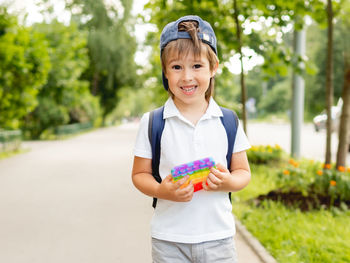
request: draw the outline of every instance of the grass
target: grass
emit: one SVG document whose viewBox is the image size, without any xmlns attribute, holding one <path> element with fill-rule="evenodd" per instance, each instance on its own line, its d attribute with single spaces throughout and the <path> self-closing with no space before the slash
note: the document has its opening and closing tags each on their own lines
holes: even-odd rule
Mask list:
<svg viewBox="0 0 350 263">
<path fill-rule="evenodd" d="M 24 153 L 30 151 L 26 149 L 17 149 L 17 150 L 2 152 L 0 152 L 0 160 L 3 159 L 11 157 L 18 154 Z"/>
<path fill-rule="evenodd" d="M 80 130 L 73 133 L 69 133 L 58 135 L 54 133 L 51 131 L 44 132 L 40 137 L 40 140 L 47 140 L 51 141 L 58 140 L 66 140 L 82 135 L 93 131 L 97 129 L 95 128 L 89 128 L 91 129 Z"/>
<path fill-rule="evenodd" d="M 232 195 L 234 202 L 245 201 L 253 198 L 261 194 L 266 194 L 270 191 L 276 188 L 276 180 L 279 169 L 278 167 L 269 167 L 262 165 L 255 165 L 251 164 L 251 169 L 252 177 L 251 181 L 246 188 Z"/>
<path fill-rule="evenodd" d="M 276 259 L 279 263 L 311 263 L 350 262 L 350 234 L 349 221 L 350 211 L 345 209 L 343 210 L 336 208 L 329 210 L 314 210 L 307 212 L 302 212 L 298 209 L 287 207 L 278 202 L 268 201 L 264 201 L 257 207 L 254 202 L 248 201 L 261 194 L 265 194 L 276 187 L 274 179 L 277 175 L 278 168 L 266 166 L 251 165 L 252 173 L 252 180 L 248 186 L 243 190 L 233 195 L 233 212 L 247 228 L 270 252 Z"/>
</svg>

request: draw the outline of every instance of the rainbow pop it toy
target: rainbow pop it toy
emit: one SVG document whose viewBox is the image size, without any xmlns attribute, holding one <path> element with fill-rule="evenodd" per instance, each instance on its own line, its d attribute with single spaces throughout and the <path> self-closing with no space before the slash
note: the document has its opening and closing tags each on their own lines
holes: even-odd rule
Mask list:
<svg viewBox="0 0 350 263">
<path fill-rule="evenodd" d="M 202 159 L 198 160 L 184 164 L 174 167 L 171 171 L 171 173 L 173 177 L 173 182 L 175 182 L 179 180 L 187 175 L 189 175 L 189 177 L 187 181 L 181 186 L 181 188 L 185 187 L 188 185 L 191 180 L 194 186 L 194 192 L 198 191 L 202 189 L 202 182 L 205 181 L 210 172 L 210 168 L 212 167 L 216 168 L 214 160 L 211 158 L 204 158 Z"/>
</svg>

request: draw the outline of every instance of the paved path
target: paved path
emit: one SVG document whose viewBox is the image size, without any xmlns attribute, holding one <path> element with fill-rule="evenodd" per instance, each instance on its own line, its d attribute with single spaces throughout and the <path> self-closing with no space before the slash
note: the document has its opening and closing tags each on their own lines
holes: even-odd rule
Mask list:
<svg viewBox="0 0 350 263">
<path fill-rule="evenodd" d="M 0 161 L 0 262 L 9 263 L 111 263 L 130 263 L 151 262 L 149 223 L 152 214 L 151 199 L 141 194 L 133 187 L 130 177 L 132 162 L 132 149 L 136 133 L 136 125 L 123 125 L 125 126 L 102 129 L 63 141 L 29 143 L 33 151 Z M 240 235 L 237 235 L 237 245 L 241 263 L 260 263 L 259 259 L 250 249 Z"/>
</svg>

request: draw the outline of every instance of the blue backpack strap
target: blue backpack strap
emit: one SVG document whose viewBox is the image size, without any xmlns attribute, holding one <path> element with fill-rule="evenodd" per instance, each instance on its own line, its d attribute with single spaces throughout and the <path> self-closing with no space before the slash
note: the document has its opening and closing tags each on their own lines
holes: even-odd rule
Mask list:
<svg viewBox="0 0 350 263">
<path fill-rule="evenodd" d="M 220 117 L 222 123 L 226 131 L 228 142 L 228 148 L 226 156 L 228 170 L 230 170 L 231 164 L 231 160 L 237 132 L 239 121 L 238 123 L 238 118 L 235 112 L 231 110 L 227 109 L 223 107 L 220 107 L 224 116 Z M 231 192 L 229 192 L 229 198 L 231 202 Z"/>
<path fill-rule="evenodd" d="M 155 179 L 160 184 L 162 180 L 159 173 L 160 153 L 160 146 L 161 138 L 165 123 L 165 121 L 163 117 L 164 106 L 161 107 L 156 109 L 150 112 L 148 127 L 148 132 L 149 140 L 151 145 L 152 153 L 152 174 Z M 152 205 L 155 209 L 157 202 L 157 198 L 153 198 L 153 205 Z"/>
</svg>

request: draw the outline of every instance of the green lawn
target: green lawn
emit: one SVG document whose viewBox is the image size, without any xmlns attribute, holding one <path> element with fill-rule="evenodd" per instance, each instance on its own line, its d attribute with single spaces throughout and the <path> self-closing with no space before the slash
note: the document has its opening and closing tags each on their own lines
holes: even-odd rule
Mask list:
<svg viewBox="0 0 350 263">
<path fill-rule="evenodd" d="M 258 208 L 254 202 L 248 201 L 260 194 L 264 194 L 275 188 L 275 181 L 277 169 L 272 167 L 251 165 L 252 173 L 252 180 L 247 188 L 233 195 L 233 212 L 247 228 L 270 252 L 275 257 L 278 262 L 283 263 L 305 262 L 306 263 L 335 263 L 350 262 L 350 211 L 345 209 L 317 210 L 306 212 L 302 212 L 298 209 L 286 207 L 280 203 L 271 201 L 263 201 Z"/>
<path fill-rule="evenodd" d="M 30 151 L 27 149 L 19 149 L 17 150 L 5 152 L 0 152 L 0 160 L 3 159 L 11 157 L 18 154 L 24 153 Z"/>
</svg>

